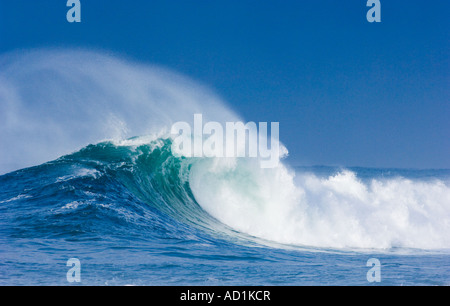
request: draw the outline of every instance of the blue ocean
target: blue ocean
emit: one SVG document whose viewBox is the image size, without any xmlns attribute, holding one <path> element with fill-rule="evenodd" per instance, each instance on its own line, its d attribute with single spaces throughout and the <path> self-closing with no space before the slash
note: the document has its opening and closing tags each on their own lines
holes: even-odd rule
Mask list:
<svg viewBox="0 0 450 306">
<path fill-rule="evenodd" d="M 401 285 L 450 285 L 449 214 L 449 170 L 410 170 L 320 167 L 297 167 L 295 185 L 289 186 L 289 171 L 265 174 L 247 165 L 215 165 L 210 160 L 177 158 L 171 154 L 170 139 L 156 139 L 148 144 L 105 142 L 88 146 L 77 152 L 37 166 L 0 176 L 0 285 L 66 285 L 67 259 L 76 258 L 81 262 L 81 285 Z M 369 283 L 366 276 L 370 268 L 366 264 L 371 257 L 381 262 L 381 283 Z M 267 192 L 268 188 L 278 188 L 278 197 L 286 202 L 271 202 L 273 195 Z M 279 176 L 279 181 L 272 181 L 275 175 Z"/>
<path fill-rule="evenodd" d="M 0 165 L 0 285 L 340 285 L 450 285 L 450 170 L 420 170 L 311 166 L 305 167 L 294 166 L 287 153 L 276 167 L 263 168 L 254 157 L 225 158 L 191 157 L 174 154 L 169 129 L 175 121 L 191 122 L 194 114 L 202 114 L 207 122 L 246 122 L 219 97 L 204 86 L 163 68 L 129 61 L 99 52 L 46 49 L 5 55 L 0 58 L 0 128 L 1 132 Z M 73 259 L 78 263 L 79 282 L 69 282 Z"/>
</svg>

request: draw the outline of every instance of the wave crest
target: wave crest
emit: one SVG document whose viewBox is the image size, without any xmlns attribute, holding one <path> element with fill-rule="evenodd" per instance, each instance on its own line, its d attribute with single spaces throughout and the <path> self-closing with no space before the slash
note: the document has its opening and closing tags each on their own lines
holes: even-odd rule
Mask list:
<svg viewBox="0 0 450 306">
<path fill-rule="evenodd" d="M 183 222 L 205 229 L 216 234 L 232 235 L 245 234 L 248 239 L 256 238 L 278 243 L 298 246 L 328 248 L 387 249 L 395 247 L 426 249 L 450 249 L 450 238 L 447 234 L 450 230 L 450 188 L 448 180 L 397 177 L 383 178 L 373 176 L 362 180 L 351 170 L 342 170 L 329 175 L 320 175 L 313 172 L 295 171 L 281 164 L 276 168 L 262 169 L 254 158 L 179 158 L 172 155 L 169 138 L 160 138 L 151 145 L 140 146 L 141 153 L 135 156 L 132 163 L 132 179 L 126 179 L 126 187 L 147 203 Z M 129 141 L 125 147 L 129 150 L 134 150 Z M 138 137 L 134 144 L 141 144 Z"/>
</svg>

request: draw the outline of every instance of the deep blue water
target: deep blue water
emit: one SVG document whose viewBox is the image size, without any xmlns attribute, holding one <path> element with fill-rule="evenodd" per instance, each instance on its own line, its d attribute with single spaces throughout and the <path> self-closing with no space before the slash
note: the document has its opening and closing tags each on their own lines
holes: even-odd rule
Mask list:
<svg viewBox="0 0 450 306">
<path fill-rule="evenodd" d="M 391 205 L 405 205 L 410 222 L 403 228 L 392 227 L 391 231 L 398 230 L 390 247 L 327 246 L 280 242 L 252 235 L 219 221 L 220 217 L 211 215 L 198 202 L 190 186 L 190 175 L 195 161 L 176 158 L 171 155 L 168 141 L 160 140 L 157 145 L 143 145 L 134 148 L 104 143 L 88 147 L 52 162 L 0 176 L 0 285 L 69 285 L 66 278 L 68 258 L 78 258 L 81 264 L 81 285 L 378 285 L 450 285 L 450 254 L 446 229 L 450 207 L 448 200 L 448 188 L 449 170 L 407 170 L 354 168 L 350 169 L 362 184 L 370 184 L 371 180 L 393 180 L 400 177 L 408 180 L 398 186 L 410 186 L 412 191 L 397 196 L 402 201 Z M 342 170 L 334 167 L 302 167 L 295 170 L 299 173 L 313 173 L 318 180 L 332 176 Z M 381 283 L 369 283 L 366 276 L 369 269 L 366 265 L 369 258 L 377 258 L 381 263 Z M 416 240 L 404 232 L 414 230 L 417 224 L 425 224 L 434 237 L 433 243 L 421 245 L 428 233 Z M 428 187 L 430 193 L 439 192 L 436 206 L 424 210 L 417 223 L 411 221 L 423 205 L 433 205 L 435 200 L 423 196 Z M 374 241 L 384 241 L 382 236 L 375 236 Z M 336 239 L 342 239 L 344 245 L 348 241 L 337 234 Z M 362 209 L 356 216 L 364 216 L 366 211 Z M 432 226 L 439 221 L 444 221 L 438 228 Z M 368 194 L 370 199 L 374 198 L 374 192 Z M 389 222 L 379 227 L 390 227 Z M 381 201 L 382 195 L 373 202 Z"/>
</svg>

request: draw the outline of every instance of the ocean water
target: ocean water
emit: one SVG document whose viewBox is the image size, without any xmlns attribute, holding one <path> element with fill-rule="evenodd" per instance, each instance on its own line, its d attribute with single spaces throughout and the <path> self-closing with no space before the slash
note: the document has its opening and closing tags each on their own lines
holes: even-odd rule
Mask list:
<svg viewBox="0 0 450 306">
<path fill-rule="evenodd" d="M 16 171 L 0 176 L 0 285 L 70 285 L 65 276 L 70 268 L 66 264 L 70 258 L 78 258 L 81 264 L 81 285 L 450 285 L 450 170 L 409 170 L 323 167 L 309 167 L 261 169 L 250 159 L 235 159 L 179 158 L 172 155 L 170 138 L 163 137 L 144 142 L 138 138 L 123 142 L 103 142 L 37 166 Z M 380 261 L 381 283 L 368 283 L 366 262 L 373 257 Z"/>
</svg>

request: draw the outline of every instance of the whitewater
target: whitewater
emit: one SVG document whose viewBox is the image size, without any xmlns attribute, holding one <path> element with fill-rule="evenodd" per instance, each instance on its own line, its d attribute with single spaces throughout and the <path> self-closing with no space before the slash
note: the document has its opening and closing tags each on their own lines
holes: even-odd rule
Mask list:
<svg viewBox="0 0 450 306">
<path fill-rule="evenodd" d="M 295 285 L 328 284 L 339 285 L 368 284 L 366 263 L 369 258 L 378 258 L 383 266 L 383 285 L 426 284 L 449 285 L 450 278 L 450 169 L 417 170 L 328 167 L 291 167 L 287 157 L 274 168 L 261 168 L 257 158 L 199 158 L 178 156 L 172 152 L 171 125 L 178 121 L 192 122 L 193 114 L 203 114 L 205 119 L 222 123 L 243 121 L 223 100 L 206 87 L 161 67 L 145 65 L 102 52 L 46 49 L 7 54 L 0 57 L 0 127 L 1 131 L 0 178 L 0 284 L 66 284 L 66 260 L 78 257 L 83 266 L 83 284 L 128 285 L 200 284 L 207 285 Z"/>
</svg>

